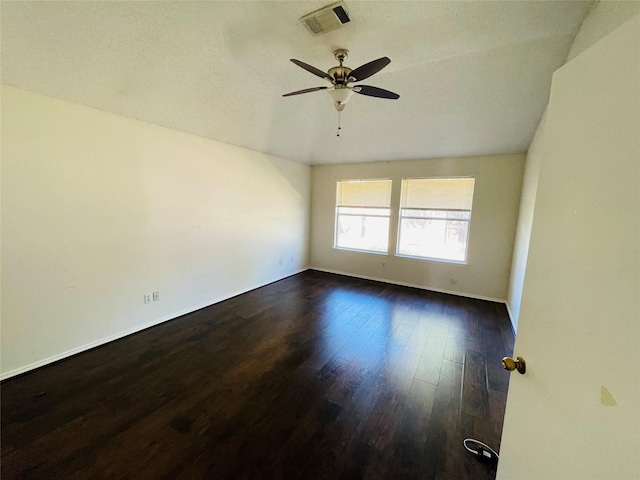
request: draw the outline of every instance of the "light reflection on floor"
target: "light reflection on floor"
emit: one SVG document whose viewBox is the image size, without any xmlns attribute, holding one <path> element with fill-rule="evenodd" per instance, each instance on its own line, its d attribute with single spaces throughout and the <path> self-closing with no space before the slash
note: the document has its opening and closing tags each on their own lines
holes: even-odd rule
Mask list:
<svg viewBox="0 0 640 480">
<path fill-rule="evenodd" d="M 321 327 L 321 337 L 318 343 L 322 351 L 323 360 L 341 362 L 342 367 L 348 370 L 351 377 L 359 377 L 376 372 L 380 377 L 377 381 L 385 384 L 390 388 L 396 386 L 400 389 L 407 390 L 415 373 L 421 354 L 420 348 L 424 346 L 424 336 L 429 334 L 427 324 L 431 325 L 433 318 L 420 319 L 421 309 L 416 307 L 414 299 L 400 300 L 393 302 L 372 294 L 365 294 L 344 289 L 335 289 L 324 299 L 319 320 Z"/>
</svg>

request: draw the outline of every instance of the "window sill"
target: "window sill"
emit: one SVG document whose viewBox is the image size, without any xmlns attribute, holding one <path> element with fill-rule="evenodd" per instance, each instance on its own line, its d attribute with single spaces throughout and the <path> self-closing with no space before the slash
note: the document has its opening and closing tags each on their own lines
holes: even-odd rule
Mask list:
<svg viewBox="0 0 640 480">
<path fill-rule="evenodd" d="M 340 251 L 358 253 L 365 254 L 369 254 L 381 256 L 389 256 L 389 252 L 383 252 L 366 250 L 352 249 L 353 248 L 338 247 L 334 246 L 333 249 L 336 250 Z"/>
</svg>

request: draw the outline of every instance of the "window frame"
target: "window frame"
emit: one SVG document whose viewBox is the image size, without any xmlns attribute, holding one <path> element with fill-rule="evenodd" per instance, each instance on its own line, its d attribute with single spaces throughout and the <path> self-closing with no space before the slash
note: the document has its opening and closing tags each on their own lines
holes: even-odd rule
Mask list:
<svg viewBox="0 0 640 480">
<path fill-rule="evenodd" d="M 471 224 L 473 208 L 473 200 L 475 196 L 475 176 L 458 176 L 456 177 L 449 176 L 445 177 L 404 177 L 401 181 L 400 203 L 398 207 L 397 236 L 396 240 L 395 257 L 414 260 L 463 265 L 468 265 L 468 257 L 471 234 Z M 409 220 L 431 220 L 449 222 L 467 222 L 464 256 L 463 260 L 428 256 L 404 254 L 400 252 L 402 235 L 402 227 L 404 219 Z M 456 180 L 458 179 L 469 179 L 473 180 L 473 190 L 471 200 L 471 205 L 469 209 L 431 208 L 407 208 L 403 207 L 404 183 L 413 180 Z M 468 218 L 453 218 L 423 217 L 407 216 L 403 215 L 403 210 L 424 210 L 447 212 L 468 212 Z M 448 225 L 445 224 L 445 230 Z"/>
<path fill-rule="evenodd" d="M 389 256 L 390 243 L 390 239 L 392 212 L 391 199 L 393 191 L 393 182 L 391 178 L 369 178 L 365 179 L 340 179 L 336 180 L 335 210 L 334 217 L 333 249 L 359 253 L 387 256 Z M 341 216 L 347 216 L 371 218 L 383 218 L 387 219 L 387 229 L 385 242 L 386 248 L 384 251 L 380 250 L 373 250 L 344 246 L 340 246 L 338 242 L 339 220 Z M 388 206 L 384 207 L 356 206 L 343 206 L 339 205 L 339 184 L 349 182 L 389 182 L 389 197 Z M 374 213 L 370 214 L 341 213 L 339 208 L 379 211 L 386 211 L 387 215 Z"/>
</svg>

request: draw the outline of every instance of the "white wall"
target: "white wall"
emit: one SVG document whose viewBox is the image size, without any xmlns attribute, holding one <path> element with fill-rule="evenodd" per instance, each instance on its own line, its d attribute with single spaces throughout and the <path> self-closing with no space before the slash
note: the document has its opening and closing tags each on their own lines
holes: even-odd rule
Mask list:
<svg viewBox="0 0 640 480">
<path fill-rule="evenodd" d="M 539 173 L 544 156 L 545 137 L 543 116 L 528 151 L 522 190 L 522 194 L 514 253 L 509 283 L 509 291 L 507 304 L 515 332 L 517 331 L 526 266 L 538 181 Z M 622 24 L 640 12 L 640 1 L 602 1 L 595 3 L 579 30 L 570 50 L 567 61 L 575 57 Z"/>
<path fill-rule="evenodd" d="M 301 164 L 22 91 L 12 87 L 2 87 L 2 374 L 3 378 L 287 276 L 307 267 L 310 188 L 310 167 Z M 160 301 L 144 305 L 143 294 L 159 290 Z"/>
<path fill-rule="evenodd" d="M 497 478 L 526 480 L 551 479 L 640 479 L 640 294 L 640 44 L 640 16 L 634 17 L 554 73 L 541 153 L 542 158 L 522 301 L 519 335 L 515 343 L 515 353 L 527 359 L 526 375 L 511 375 Z"/>
<path fill-rule="evenodd" d="M 314 166 L 312 170 L 312 233 L 310 251 L 310 263 L 312 268 L 469 296 L 505 301 L 507 295 L 509 274 L 525 155 L 503 155 L 495 156 L 455 158 L 358 164 Z M 476 180 L 467 261 L 467 265 L 410 259 L 388 255 L 384 256 L 333 249 L 334 236 L 336 181 L 344 179 L 389 178 L 393 179 L 392 211 L 397 212 L 399 208 L 401 179 L 406 177 L 474 176 Z M 390 252 L 395 252 L 397 216 L 392 214 Z M 457 285 L 452 285 L 451 278 L 457 279 Z"/>
</svg>

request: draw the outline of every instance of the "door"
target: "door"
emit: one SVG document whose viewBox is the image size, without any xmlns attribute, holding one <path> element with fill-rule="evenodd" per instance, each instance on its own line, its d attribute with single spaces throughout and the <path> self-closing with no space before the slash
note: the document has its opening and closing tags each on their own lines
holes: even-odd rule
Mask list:
<svg viewBox="0 0 640 480">
<path fill-rule="evenodd" d="M 554 74 L 545 127 L 540 146 L 542 160 L 524 284 L 519 327 L 514 354 L 526 359 L 526 374 L 511 373 L 497 479 L 640 479 L 640 47 L 640 20 L 636 17 L 566 64 Z"/>
</svg>

